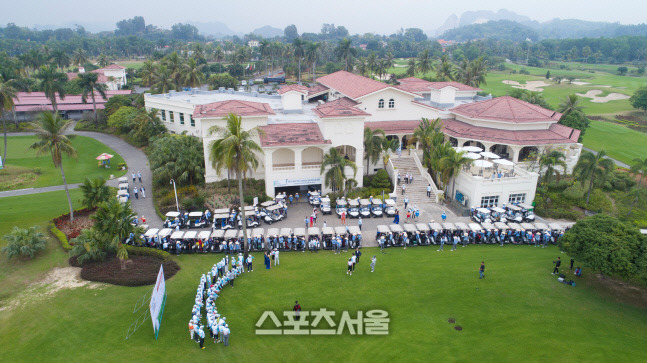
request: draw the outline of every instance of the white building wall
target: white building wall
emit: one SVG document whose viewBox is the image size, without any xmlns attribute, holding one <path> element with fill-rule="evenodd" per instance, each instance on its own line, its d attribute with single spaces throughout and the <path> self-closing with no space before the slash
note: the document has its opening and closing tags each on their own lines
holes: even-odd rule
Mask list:
<svg viewBox="0 0 647 363">
<path fill-rule="evenodd" d="M 498 206 L 509 203 L 509 198 L 511 194 L 518 194 L 525 193 L 526 197 L 525 202 L 530 205 L 533 201 L 535 196 L 538 174 L 530 172 L 520 172 L 515 178 L 494 178 L 496 179 L 475 177 L 465 172 L 461 171 L 456 179 L 454 192 L 451 198 L 455 198 L 456 192 L 459 192 L 469 199 L 466 206 L 471 207 L 480 207 L 482 197 L 487 196 L 499 196 Z"/>
<path fill-rule="evenodd" d="M 557 121 L 547 122 L 540 122 L 518 123 L 506 122 L 490 120 L 475 119 L 452 113 L 455 119 L 462 122 L 475 126 L 482 127 L 498 129 L 519 131 L 524 130 L 547 130 L 553 123 L 557 123 Z"/>
<path fill-rule="evenodd" d="M 433 109 L 411 104 L 415 97 L 410 94 L 390 88 L 388 88 L 367 96 L 359 98 L 355 101 L 362 102 L 356 107 L 372 115 L 366 117 L 366 121 L 382 121 L 405 120 L 416 120 L 422 117 L 433 118 L 437 117 L 438 113 Z M 379 108 L 378 103 L 380 99 L 384 99 L 384 108 Z M 394 108 L 389 108 L 389 99 L 395 100 Z"/>
<path fill-rule="evenodd" d="M 302 102 L 303 94 L 299 92 L 295 91 L 290 91 L 281 95 L 283 109 L 287 111 L 298 111 L 302 110 Z"/>
</svg>

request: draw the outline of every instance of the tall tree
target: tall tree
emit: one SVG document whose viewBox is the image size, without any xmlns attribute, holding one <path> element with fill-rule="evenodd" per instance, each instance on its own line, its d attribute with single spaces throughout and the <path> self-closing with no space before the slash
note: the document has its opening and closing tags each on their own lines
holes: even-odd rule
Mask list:
<svg viewBox="0 0 647 363">
<path fill-rule="evenodd" d="M 368 175 L 368 171 L 370 167 L 370 163 L 371 159 L 375 160 L 380 156 L 382 140 L 381 139 L 385 137 L 385 133 L 382 129 L 378 129 L 372 130 L 368 127 L 365 127 L 364 132 L 364 158 L 367 162 L 366 175 Z"/>
<path fill-rule="evenodd" d="M 94 118 L 96 123 L 97 118 L 96 101 L 96 92 L 105 100 L 107 100 L 106 91 L 108 87 L 104 84 L 98 82 L 98 74 L 90 72 L 82 73 L 78 75 L 79 79 L 78 83 L 82 90 L 82 102 L 87 104 L 87 98 L 89 94 L 91 98 L 93 106 Z"/>
<path fill-rule="evenodd" d="M 364 76 L 368 73 L 370 68 L 369 67 L 367 61 L 367 59 L 363 57 L 360 57 L 355 60 L 354 70 L 361 75 Z"/>
<path fill-rule="evenodd" d="M 226 123 L 226 127 L 216 126 L 212 126 L 209 130 L 210 135 L 217 134 L 219 138 L 215 140 L 209 145 L 212 164 L 215 168 L 227 167 L 235 173 L 238 179 L 239 196 L 245 253 L 245 259 L 248 255 L 250 246 L 247 237 L 247 224 L 244 207 L 243 184 L 243 179 L 247 173 L 257 169 L 259 162 L 258 156 L 263 154 L 262 148 L 254 141 L 254 137 L 262 133 L 262 130 L 257 127 L 245 131 L 242 126 L 242 118 L 234 113 L 230 113 L 225 119 Z M 215 161 L 220 158 L 229 160 L 223 164 Z"/>
<path fill-rule="evenodd" d="M 205 68 L 205 64 L 199 65 L 195 59 L 191 58 L 182 66 L 183 76 L 183 80 L 184 84 L 190 87 L 194 88 L 199 87 L 204 83 L 205 77 L 203 70 Z"/>
<path fill-rule="evenodd" d="M 405 73 L 406 76 L 410 77 L 414 77 L 416 72 L 416 59 L 414 58 L 409 58 L 409 60 L 407 62 L 407 69 Z"/>
<path fill-rule="evenodd" d="M 16 98 L 17 93 L 14 87 L 14 81 L 12 80 L 4 81 L 2 76 L 0 76 L 0 118 L 2 118 L 4 138 L 4 148 L 2 160 L 6 165 L 7 145 L 7 138 L 6 121 L 4 117 L 4 113 L 8 111 L 13 110 L 14 104 L 14 98 Z"/>
<path fill-rule="evenodd" d="M 445 195 L 450 197 L 450 201 L 455 189 L 455 181 L 456 177 L 464 165 L 470 165 L 473 161 L 472 159 L 465 157 L 465 153 L 461 152 L 456 152 L 455 149 L 451 148 L 448 155 L 444 157 L 440 160 L 440 164 L 443 171 L 443 174 L 442 174 L 445 186 Z M 452 194 L 448 193 L 449 191 L 449 183 L 450 179 L 452 182 Z"/>
<path fill-rule="evenodd" d="M 67 74 L 58 71 L 49 65 L 43 65 L 36 76 L 36 78 L 40 80 L 39 85 L 40 90 L 45 93 L 45 95 L 51 102 L 55 113 L 58 114 L 58 110 L 56 98 L 57 93 L 62 101 L 65 97 L 65 92 L 64 87 L 67 80 Z"/>
<path fill-rule="evenodd" d="M 638 185 L 642 187 L 642 180 L 644 175 L 647 174 L 647 158 L 644 159 L 636 158 L 632 160 L 635 162 L 631 167 L 630 170 L 631 173 L 636 174 L 640 174 L 640 177 Z"/>
<path fill-rule="evenodd" d="M 319 59 L 321 50 L 321 43 L 317 42 L 309 42 L 306 47 L 305 52 L 305 58 L 312 66 L 312 82 L 315 82 L 316 74 L 316 64 Z"/>
<path fill-rule="evenodd" d="M 589 183 L 587 194 L 586 203 L 589 204 L 591 191 L 596 180 L 600 184 L 604 182 L 614 169 L 615 165 L 609 158 L 603 158 L 607 155 L 605 150 L 600 150 L 596 155 L 588 151 L 583 151 L 577 164 L 574 169 L 574 174 L 578 176 L 583 186 L 588 179 Z"/>
<path fill-rule="evenodd" d="M 399 142 L 400 141 L 396 138 L 389 139 L 385 137 L 381 139 L 380 152 L 385 171 L 389 161 L 392 153 L 396 152 L 400 146 Z"/>
<path fill-rule="evenodd" d="M 338 44 L 338 45 L 335 49 L 335 53 L 337 57 L 340 61 L 344 61 L 345 65 L 345 69 L 347 72 L 352 64 L 352 60 L 356 57 L 357 53 L 357 49 L 352 47 L 352 44 L 350 40 L 346 38 L 341 39 Z"/>
<path fill-rule="evenodd" d="M 156 69 L 155 63 L 151 60 L 146 60 L 143 64 L 141 70 L 140 68 L 139 74 L 143 84 L 148 87 L 151 87 L 154 81 L 154 77 Z"/>
<path fill-rule="evenodd" d="M 635 108 L 640 109 L 642 109 L 645 114 L 647 114 L 647 87 L 642 87 L 637 90 L 634 93 L 630 98 L 629 101 L 631 105 Z"/>
<path fill-rule="evenodd" d="M 83 48 L 79 48 L 74 51 L 72 59 L 73 59 L 73 64 L 80 66 L 88 62 L 88 58 L 87 54 Z"/>
<path fill-rule="evenodd" d="M 292 43 L 293 56 L 298 60 L 298 82 L 301 82 L 301 62 L 304 57 L 306 44 L 301 38 L 295 38 Z"/>
<path fill-rule="evenodd" d="M 99 66 L 100 67 L 107 67 L 109 64 L 110 66 L 110 60 L 106 54 L 101 53 L 97 59 L 97 63 Z"/>
<path fill-rule="evenodd" d="M 436 64 L 435 70 L 437 77 L 440 81 L 450 81 L 454 80 L 454 72 L 452 63 L 451 63 L 447 54 L 443 54 L 441 58 L 439 63 Z"/>
<path fill-rule="evenodd" d="M 54 64 L 61 70 L 70 65 L 70 59 L 66 52 L 62 49 L 58 49 L 52 52 L 52 59 Z"/>
<path fill-rule="evenodd" d="M 65 191 L 67 196 L 70 212 L 70 220 L 74 220 L 74 212 L 62 164 L 63 154 L 76 159 L 77 153 L 76 149 L 72 145 L 71 139 L 74 135 L 66 136 L 66 133 L 73 124 L 71 120 L 63 120 L 57 113 L 43 112 L 37 116 L 35 121 L 30 123 L 33 128 L 38 140 L 29 147 L 35 149 L 38 156 L 48 153 L 50 154 L 55 167 L 60 169 Z"/>
<path fill-rule="evenodd" d="M 567 166 L 565 162 L 565 155 L 561 152 L 556 150 L 552 150 L 547 154 L 543 154 L 540 159 L 540 169 L 545 168 L 544 176 L 547 183 L 549 184 L 554 174 L 557 178 L 557 183 L 559 183 L 561 177 L 561 173 L 556 169 L 560 166 L 565 174 L 566 172 Z"/>
<path fill-rule="evenodd" d="M 346 167 L 350 167 L 354 171 L 353 178 L 356 176 L 357 170 L 357 165 L 351 160 L 344 158 L 336 148 L 330 148 L 328 153 L 325 154 L 321 166 L 320 173 L 324 175 L 324 182 L 326 186 L 330 187 L 334 190 L 344 190 L 345 182 L 348 179 L 345 173 Z"/>
<path fill-rule="evenodd" d="M 559 111 L 563 114 L 562 118 L 566 116 L 573 112 L 581 112 L 582 108 L 579 104 L 580 104 L 581 98 L 575 94 L 571 94 L 561 100 L 559 107 Z"/>
<path fill-rule="evenodd" d="M 83 194 L 82 202 L 85 207 L 91 209 L 97 207 L 100 203 L 108 201 L 111 196 L 110 188 L 105 184 L 105 179 L 98 177 L 92 179 L 86 178 L 84 182 L 79 186 Z"/>
<path fill-rule="evenodd" d="M 171 75 L 171 73 L 168 68 L 164 65 L 159 65 L 155 71 L 153 80 L 154 78 L 153 88 L 159 93 L 168 93 L 170 89 L 175 89 L 175 84 Z"/>
<path fill-rule="evenodd" d="M 132 222 L 136 216 L 131 207 L 130 200 L 123 204 L 115 198 L 109 198 L 107 202 L 100 203 L 93 218 L 95 222 L 94 228 L 98 231 L 101 241 L 102 249 L 116 250 L 117 256 L 122 262 L 129 257 L 124 241 L 131 235 L 138 236 L 142 233 L 141 227 L 133 225 Z M 123 264 L 121 268 L 126 268 Z"/>
<path fill-rule="evenodd" d="M 378 59 L 375 53 L 376 52 L 371 52 L 367 58 L 366 59 L 366 63 L 369 73 L 369 77 L 373 78 L 371 73 L 376 72 Z"/>
<path fill-rule="evenodd" d="M 424 75 L 425 74 L 431 70 L 433 66 L 432 61 L 429 50 L 427 49 L 422 51 L 418 54 L 416 61 L 416 68 L 418 72 Z"/>
</svg>

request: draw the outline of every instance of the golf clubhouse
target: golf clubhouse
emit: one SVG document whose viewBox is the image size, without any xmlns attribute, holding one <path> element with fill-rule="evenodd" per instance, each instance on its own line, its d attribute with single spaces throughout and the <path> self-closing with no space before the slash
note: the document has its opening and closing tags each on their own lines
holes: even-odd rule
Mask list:
<svg viewBox="0 0 647 363">
<path fill-rule="evenodd" d="M 271 196 L 286 190 L 321 190 L 324 194 L 331 190 L 324 185 L 320 169 L 324 154 L 331 148 L 336 148 L 346 158 L 355 162 L 358 169 L 355 178 L 360 188 L 365 170 L 363 143 L 364 128 L 382 129 L 389 138 L 398 138 L 403 148 L 413 144 L 411 153 L 403 152 L 400 157 L 414 159 L 422 175 L 429 176 L 420 164 L 422 152 L 411 139 L 422 118 L 442 118 L 444 135 L 454 146 L 482 152 L 491 157 L 482 159 L 479 153 L 474 165 L 461 171 L 456 179 L 454 197 L 464 204 L 469 203 L 476 205 L 504 204 L 513 201 L 533 202 L 538 175 L 525 160 L 535 154 L 557 149 L 565 153 L 569 172 L 578 160 L 582 145 L 577 142 L 580 131 L 558 124 L 560 114 L 511 97 L 477 96 L 479 89 L 454 82 L 430 82 L 412 77 L 399 80 L 400 84 L 395 86 L 343 71 L 339 71 L 317 79 L 317 84 L 308 87 L 301 85 L 287 85 L 272 94 L 221 89 L 210 91 L 194 90 L 144 96 L 146 109 L 157 109 L 164 124 L 171 133 L 184 133 L 201 138 L 204 144 L 207 183 L 225 179 L 228 175 L 218 175 L 213 168 L 208 151 L 210 143 L 217 138 L 208 131 L 214 125 L 225 126 L 225 118 L 230 112 L 241 116 L 245 128 L 258 127 L 263 130 L 257 141 L 263 149 L 262 165 L 248 176 L 265 180 L 267 194 Z M 389 162 L 387 172 L 395 180 L 398 170 Z M 382 161 L 368 166 L 371 172 L 383 167 Z M 352 170 L 347 170 L 347 176 L 353 178 Z M 434 192 L 438 193 L 436 186 L 432 184 Z"/>
</svg>

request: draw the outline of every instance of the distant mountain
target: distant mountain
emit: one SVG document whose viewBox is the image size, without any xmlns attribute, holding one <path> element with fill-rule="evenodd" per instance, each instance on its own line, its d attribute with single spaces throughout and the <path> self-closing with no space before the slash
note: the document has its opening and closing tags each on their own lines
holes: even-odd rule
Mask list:
<svg viewBox="0 0 647 363">
<path fill-rule="evenodd" d="M 626 35 L 647 35 L 647 25 L 643 24 L 635 25 L 623 25 L 618 23 L 598 22 L 594 22 L 575 19 L 555 19 L 542 23 L 530 24 L 530 26 L 537 30 L 543 39 L 548 39 L 583 38 L 614 37 Z"/>
<path fill-rule="evenodd" d="M 210 22 L 189 22 L 189 24 L 193 25 L 198 28 L 199 32 L 203 35 L 209 36 L 210 35 L 216 38 L 219 38 L 236 35 L 241 36 L 244 34 L 231 30 L 226 24 L 216 21 Z"/>
<path fill-rule="evenodd" d="M 459 19 L 456 14 L 451 14 L 447 19 L 443 25 L 435 30 L 435 35 L 438 36 L 449 30 L 459 27 L 460 25 Z"/>
<path fill-rule="evenodd" d="M 272 27 L 272 26 L 267 25 L 260 28 L 254 29 L 252 33 L 259 35 L 265 38 L 273 38 L 278 36 L 280 37 L 284 35 L 284 30 L 279 28 Z"/>
<path fill-rule="evenodd" d="M 539 40 L 539 35 L 537 31 L 528 26 L 509 20 L 499 20 L 497 21 L 491 21 L 481 24 L 473 24 L 452 29 L 445 32 L 438 37 L 440 39 L 460 41 L 464 41 L 489 38 L 503 40 L 508 40 L 518 42 L 528 39 L 535 41 Z"/>
<path fill-rule="evenodd" d="M 486 23 L 489 21 L 508 20 L 517 22 L 522 24 L 531 23 L 532 21 L 529 17 L 517 14 L 515 12 L 505 9 L 501 9 L 495 12 L 487 10 L 471 11 L 464 12 L 460 17 L 459 26 L 465 26 L 475 24 L 481 24 Z"/>
</svg>

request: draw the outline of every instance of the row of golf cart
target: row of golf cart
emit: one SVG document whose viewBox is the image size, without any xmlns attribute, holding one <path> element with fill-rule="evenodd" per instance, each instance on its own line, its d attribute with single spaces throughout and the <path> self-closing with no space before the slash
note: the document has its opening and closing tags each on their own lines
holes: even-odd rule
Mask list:
<svg viewBox="0 0 647 363">
<path fill-rule="evenodd" d="M 503 207 L 475 208 L 471 208 L 471 219 L 477 223 L 487 222 L 491 223 L 498 222 L 513 222 L 518 223 L 527 222 L 531 223 L 535 221 L 535 216 L 533 211 L 533 207 L 524 203 L 519 203 L 517 204 L 503 205 Z"/>
<path fill-rule="evenodd" d="M 378 225 L 376 239 L 380 247 L 401 247 L 421 245 L 439 245 L 443 239 L 445 244 L 452 244 L 455 236 L 460 244 L 509 244 L 556 244 L 567 229 L 558 223 L 530 223 L 524 222 L 520 223 L 510 222 L 506 224 L 502 222 L 465 223 L 459 222 L 455 223 L 443 222 L 445 223 L 429 222 L 431 223 L 404 224 Z"/>
<path fill-rule="evenodd" d="M 341 198 L 336 201 L 335 212 L 340 219 L 345 212 L 347 218 L 361 218 L 381 217 L 385 216 L 390 217 L 394 216 L 396 212 L 395 201 L 391 199 L 387 199 L 383 202 L 382 200 L 377 198 L 363 199 L 345 199 Z M 328 214 L 332 213 L 331 212 L 328 205 Z M 322 211 L 325 215 L 324 209 L 322 207 Z"/>
<path fill-rule="evenodd" d="M 194 228 L 201 229 L 210 227 L 214 229 L 226 230 L 233 229 L 242 229 L 241 212 L 239 207 L 227 208 L 217 209 L 212 212 L 208 210 L 202 211 L 183 212 L 171 211 L 166 214 L 166 218 L 164 222 L 164 227 L 174 229 L 187 229 Z M 259 206 L 244 206 L 245 211 L 246 227 L 251 228 L 259 227 L 262 222 L 269 224 L 285 219 L 287 215 L 287 207 L 283 204 L 272 201 L 268 201 L 260 204 Z"/>
<path fill-rule="evenodd" d="M 357 226 L 351 227 L 325 227 L 321 232 L 318 227 L 302 228 L 269 228 L 266 234 L 263 228 L 255 228 L 247 230 L 248 242 L 252 251 L 262 251 L 276 249 L 283 251 L 311 251 L 315 252 L 321 249 L 333 249 L 338 243 L 338 248 L 361 248 L 361 232 Z M 178 254 L 183 253 L 236 253 L 244 251 L 243 231 L 234 229 L 224 230 L 220 229 L 208 231 L 182 231 L 169 228 L 157 229 L 147 229 L 141 237 L 144 246 L 159 249 Z"/>
</svg>

